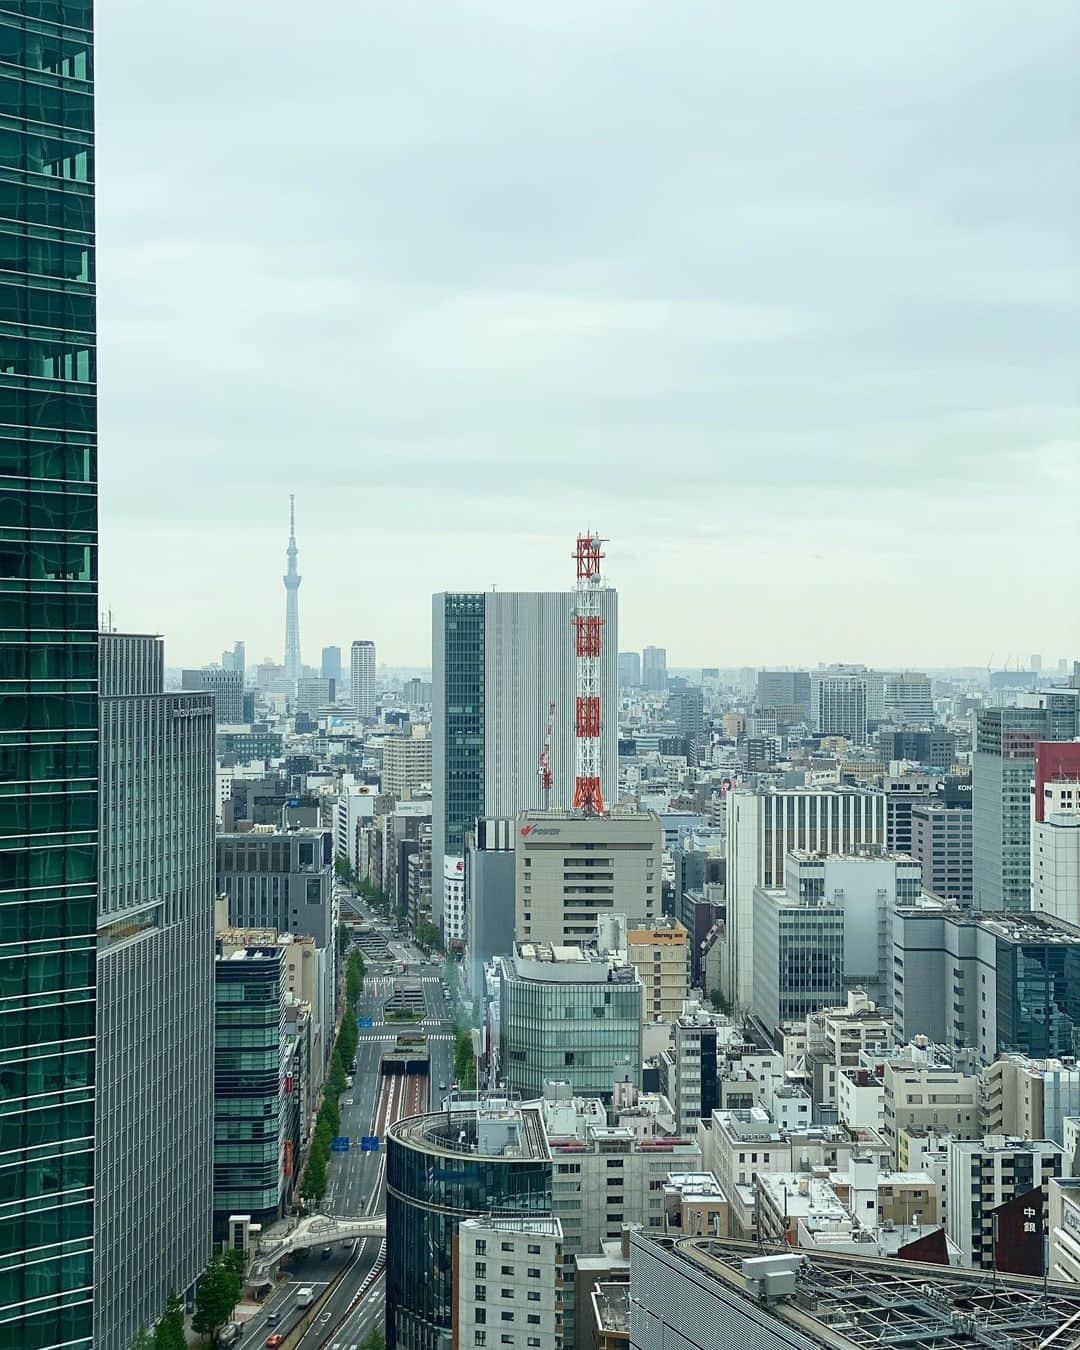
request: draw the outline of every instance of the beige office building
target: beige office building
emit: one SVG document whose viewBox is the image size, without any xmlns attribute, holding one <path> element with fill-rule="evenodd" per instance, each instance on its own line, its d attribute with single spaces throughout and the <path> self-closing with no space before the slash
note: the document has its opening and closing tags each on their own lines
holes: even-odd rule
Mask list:
<svg viewBox="0 0 1080 1350">
<path fill-rule="evenodd" d="M 685 1002 L 689 996 L 690 958 L 688 930 L 679 921 L 664 918 L 645 928 L 630 928 L 626 935 L 629 960 L 637 970 L 644 989 L 643 1013 L 646 1021 L 674 1022 L 682 1015 Z"/>
<path fill-rule="evenodd" d="M 649 928 L 661 913 L 663 833 L 657 813 L 615 809 L 601 817 L 587 817 L 564 811 L 525 811 L 516 818 L 515 934 L 519 941 L 578 946 L 596 941 L 597 919 L 609 913 L 625 915 L 628 929 Z"/>
</svg>

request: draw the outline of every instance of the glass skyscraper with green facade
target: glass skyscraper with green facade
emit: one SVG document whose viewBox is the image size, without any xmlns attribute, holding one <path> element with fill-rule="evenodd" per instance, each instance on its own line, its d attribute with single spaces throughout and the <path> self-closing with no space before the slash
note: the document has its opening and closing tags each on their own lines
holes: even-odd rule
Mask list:
<svg viewBox="0 0 1080 1350">
<path fill-rule="evenodd" d="M 96 455 L 92 45 L 92 0 L 0 0 L 0 653 L 0 1318 L 0 1350 L 92 1345 L 95 954 L 97 851 L 97 724 Z"/>
</svg>

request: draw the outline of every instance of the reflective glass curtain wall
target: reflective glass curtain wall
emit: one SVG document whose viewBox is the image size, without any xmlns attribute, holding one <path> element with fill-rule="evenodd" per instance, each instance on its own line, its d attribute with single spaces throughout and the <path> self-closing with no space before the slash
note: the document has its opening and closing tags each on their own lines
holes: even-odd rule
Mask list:
<svg viewBox="0 0 1080 1350">
<path fill-rule="evenodd" d="M 91 1346 L 92 1303 L 97 757 L 96 431 L 91 0 L 0 0 L 0 1350 Z"/>
</svg>

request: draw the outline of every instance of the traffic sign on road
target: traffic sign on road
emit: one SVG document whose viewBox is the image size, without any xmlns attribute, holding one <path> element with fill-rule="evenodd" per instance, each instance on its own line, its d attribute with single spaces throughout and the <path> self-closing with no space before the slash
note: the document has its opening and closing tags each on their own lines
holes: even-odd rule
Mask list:
<svg viewBox="0 0 1080 1350">
<path fill-rule="evenodd" d="M 370 1016 L 362 1016 L 357 1019 L 358 1028 L 364 1029 L 367 1028 L 372 1028 L 374 1024 L 374 1019 Z"/>
<path fill-rule="evenodd" d="M 350 1138 L 346 1136 L 333 1136 L 331 1143 L 331 1150 L 338 1152 L 345 1152 L 350 1150 L 351 1144 Z"/>
<path fill-rule="evenodd" d="M 380 1136 L 362 1136 L 360 1143 L 361 1151 L 378 1151 L 380 1146 Z"/>
</svg>

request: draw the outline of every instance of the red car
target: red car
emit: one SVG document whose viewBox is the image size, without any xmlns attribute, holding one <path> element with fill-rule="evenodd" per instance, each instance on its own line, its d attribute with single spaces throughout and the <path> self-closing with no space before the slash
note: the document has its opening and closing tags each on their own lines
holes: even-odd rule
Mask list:
<svg viewBox="0 0 1080 1350">
<path fill-rule="evenodd" d="M 272 1350 L 282 1345 L 285 1337 L 279 1333 L 274 1333 L 267 1338 L 265 1345 Z"/>
</svg>

